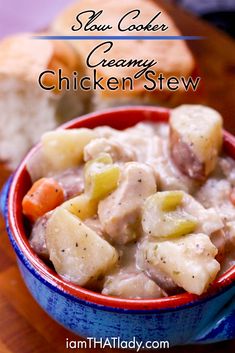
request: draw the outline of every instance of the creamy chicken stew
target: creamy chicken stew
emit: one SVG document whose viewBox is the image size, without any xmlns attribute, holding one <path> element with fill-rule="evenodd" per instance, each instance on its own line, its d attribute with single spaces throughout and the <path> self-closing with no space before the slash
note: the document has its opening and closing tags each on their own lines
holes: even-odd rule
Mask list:
<svg viewBox="0 0 235 353">
<path fill-rule="evenodd" d="M 33 185 L 24 198 L 22 204 L 23 212 L 33 225 L 29 240 L 31 246 L 38 255 L 53 266 L 56 272 L 65 280 L 106 295 L 128 298 L 160 298 L 185 291 L 200 295 L 206 291 L 215 278 L 235 264 L 235 161 L 222 152 L 222 118 L 217 112 L 205 106 L 185 105 L 174 109 L 171 113 L 169 124 L 163 123 L 144 122 L 123 131 L 119 131 L 107 126 L 98 127 L 92 130 L 84 128 L 79 129 L 51 131 L 43 135 L 41 148 L 31 159 L 27 167 L 33 181 Z"/>
</svg>

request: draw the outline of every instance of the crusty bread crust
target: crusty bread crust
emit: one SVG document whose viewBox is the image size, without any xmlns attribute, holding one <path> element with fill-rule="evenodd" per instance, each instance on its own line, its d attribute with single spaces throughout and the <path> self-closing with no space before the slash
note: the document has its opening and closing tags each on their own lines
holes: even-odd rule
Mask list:
<svg viewBox="0 0 235 353">
<path fill-rule="evenodd" d="M 52 57 L 53 53 L 53 48 L 52 44 L 48 41 L 36 41 L 29 38 L 33 35 L 29 33 L 25 33 L 8 37 L 4 39 L 0 42 L 0 74 L 9 74 L 13 76 L 19 77 L 25 81 L 33 81 L 37 79 L 38 73 L 45 69 Z"/>
<path fill-rule="evenodd" d="M 180 32 L 172 20 L 161 6 L 150 0 L 126 0 L 122 2 L 115 0 L 104 0 L 101 2 L 97 0 L 81 0 L 76 2 L 63 11 L 55 20 L 50 28 L 56 32 L 65 35 L 119 35 L 146 35 L 150 36 L 157 35 L 180 35 Z M 157 63 L 154 68 L 159 73 L 163 73 L 166 78 L 173 76 L 187 76 L 191 74 L 195 67 L 194 59 L 187 45 L 184 41 L 145 41 L 140 40 L 124 41 L 114 41 L 113 48 L 108 52 L 104 54 L 102 50 L 97 51 L 93 56 L 94 62 L 99 62 L 103 57 L 108 60 L 115 59 L 135 59 L 133 58 L 148 60 L 155 59 Z M 133 9 L 141 9 L 141 14 L 137 22 L 133 20 L 124 23 L 148 23 L 152 17 L 160 11 L 162 12 L 156 23 L 165 23 L 170 28 L 164 32 L 119 32 L 117 26 L 118 21 L 124 14 Z M 77 24 L 75 15 L 87 9 L 98 10 L 104 9 L 102 16 L 96 20 L 96 24 L 110 24 L 114 28 L 105 32 L 94 31 L 90 32 L 82 29 L 77 32 L 71 30 L 72 25 Z M 98 75 L 107 79 L 111 76 L 119 78 L 127 76 L 133 76 L 138 70 L 138 68 L 128 67 L 103 67 L 99 66 L 97 69 Z M 91 41 L 87 40 L 82 42 L 78 41 L 72 41 L 71 43 L 82 57 L 84 64 L 88 54 L 101 41 Z M 125 94 L 133 96 L 138 96 L 144 91 L 143 84 L 144 77 L 139 79 L 134 91 L 130 92 L 126 91 Z M 111 91 L 107 90 L 100 93 L 106 98 L 110 95 L 117 98 L 122 96 L 123 92 L 119 90 L 115 91 Z M 163 94 L 167 94 L 165 89 Z"/>
<path fill-rule="evenodd" d="M 45 70 L 52 70 L 57 71 L 59 68 L 63 70 L 63 75 L 70 77 L 73 71 L 78 70 L 80 61 L 76 52 L 70 44 L 63 41 L 39 40 L 32 39 L 33 33 L 22 33 L 3 39 L 0 43 L 0 75 L 5 74 L 17 77 L 23 80 L 23 81 L 36 82 L 41 72 Z M 45 85 L 55 85 L 56 87 L 53 93 L 58 93 L 57 86 L 57 80 L 56 76 L 50 75 L 45 75 L 44 81 Z"/>
<path fill-rule="evenodd" d="M 76 52 L 68 43 L 60 41 L 38 40 L 31 39 L 32 34 L 26 33 L 13 36 L 0 41 L 0 124 L 5 127 L 0 130 L 0 161 L 6 162 L 11 169 L 15 168 L 20 160 L 31 146 L 38 141 L 43 132 L 54 129 L 60 124 L 72 118 L 83 114 L 89 103 L 89 96 L 80 91 L 66 91 L 63 86 L 62 90 L 58 91 L 56 76 L 46 75 L 43 83 L 47 85 L 55 85 L 55 90 L 48 91 L 41 88 L 38 82 L 39 76 L 42 72 L 48 69 L 57 71 L 59 68 L 63 70 L 63 75 L 71 76 L 72 72 L 77 70 L 80 61 Z"/>
<path fill-rule="evenodd" d="M 78 54 L 71 45 L 64 41 L 50 41 L 51 45 L 52 45 L 53 53 L 50 61 L 49 61 L 47 66 L 48 70 L 52 70 L 56 72 L 61 69 L 63 73 L 63 76 L 70 77 L 74 71 L 81 71 L 80 63 L 81 61 L 78 56 Z M 55 85 L 55 92 L 58 93 L 57 83 L 58 85 L 57 76 L 47 75 L 44 81 L 46 85 Z"/>
</svg>

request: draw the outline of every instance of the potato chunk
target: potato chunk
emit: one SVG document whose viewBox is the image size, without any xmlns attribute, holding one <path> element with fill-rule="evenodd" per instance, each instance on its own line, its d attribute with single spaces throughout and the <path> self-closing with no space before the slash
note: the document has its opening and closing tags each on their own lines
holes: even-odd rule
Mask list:
<svg viewBox="0 0 235 353">
<path fill-rule="evenodd" d="M 148 198 L 145 202 L 143 211 L 142 224 L 144 231 L 148 234 L 154 237 L 175 237 L 180 236 L 191 233 L 196 229 L 197 225 L 197 219 L 191 215 L 185 212 L 182 208 L 177 206 L 181 206 L 184 194 L 182 191 L 168 191 L 164 192 L 158 192 Z"/>
<path fill-rule="evenodd" d="M 153 281 L 149 278 L 143 273 L 139 272 L 124 272 L 120 271 L 122 272 L 117 273 L 107 276 L 105 281 L 103 291 L 102 289 L 102 294 L 120 297 L 123 298 L 132 298 L 136 299 L 145 298 L 160 298 L 166 296 L 165 292 Z"/>
<path fill-rule="evenodd" d="M 136 260 L 136 265 L 138 269 L 142 271 L 158 285 L 165 292 L 169 295 L 173 295 L 177 294 L 181 290 L 176 284 L 170 276 L 163 271 L 158 267 L 157 267 L 149 261 L 149 257 L 146 256 L 148 250 L 152 245 L 156 247 L 157 249 L 157 243 L 151 242 L 146 238 L 141 242 L 138 245 L 137 251 L 135 256 Z"/>
<path fill-rule="evenodd" d="M 177 285 L 183 288 L 188 292 L 199 295 L 206 291 L 209 285 L 215 278 L 220 269 L 219 263 L 214 259 L 218 251 L 212 243 L 207 235 L 200 233 L 196 234 L 191 234 L 179 239 L 169 241 L 155 242 L 149 242 L 145 255 L 147 261 L 158 269 L 162 270 L 172 278 Z"/>
<path fill-rule="evenodd" d="M 91 199 L 100 200 L 106 197 L 110 193 L 117 188 L 120 175 L 120 168 L 112 163 L 112 159 L 110 155 L 103 153 L 97 158 L 86 163 L 85 168 L 85 192 L 89 197 Z"/>
<path fill-rule="evenodd" d="M 82 194 L 71 199 L 63 203 L 61 206 L 68 210 L 68 211 L 76 216 L 82 220 L 84 220 L 94 216 L 97 212 L 97 210 L 98 204 L 96 200 L 91 200 L 85 193 Z"/>
<path fill-rule="evenodd" d="M 52 171 L 59 171 L 63 170 L 67 168 L 74 167 L 78 166 L 82 161 L 83 157 L 83 150 L 86 144 L 88 144 L 95 136 L 95 132 L 92 130 L 84 128 L 80 128 L 82 129 L 57 130 L 45 133 L 42 137 L 42 152 L 44 157 L 47 161 Z"/>
<path fill-rule="evenodd" d="M 118 258 L 116 250 L 106 241 L 100 237 L 92 230 L 88 227 L 78 218 L 62 207 L 59 207 L 54 211 L 47 224 L 46 231 L 46 242 L 50 257 L 57 273 L 65 279 L 76 284 L 83 286 L 89 284 L 98 277 L 104 274 L 114 266 Z"/>
<path fill-rule="evenodd" d="M 170 123 L 170 145 L 172 158 L 177 167 L 185 174 L 194 179 L 199 180 L 203 180 L 214 170 L 222 144 L 222 118 L 219 113 L 212 109 L 204 106 L 196 105 L 183 105 L 173 110 L 171 114 Z"/>
</svg>

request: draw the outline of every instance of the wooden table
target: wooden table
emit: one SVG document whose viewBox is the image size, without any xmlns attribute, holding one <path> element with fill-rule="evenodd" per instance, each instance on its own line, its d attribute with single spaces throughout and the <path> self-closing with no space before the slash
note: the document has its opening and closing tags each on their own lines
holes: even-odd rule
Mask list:
<svg viewBox="0 0 235 353">
<path fill-rule="evenodd" d="M 0 216 L 0 353 L 56 353 L 69 352 L 65 347 L 65 342 L 66 338 L 78 340 L 78 338 L 54 322 L 37 304 L 31 296 L 25 286 L 21 278 L 17 268 L 14 254 L 9 243 L 2 218 Z M 200 42 L 189 42 L 189 45 L 193 52 L 200 67 L 201 72 L 205 82 L 205 93 L 202 100 L 208 104 L 218 109 L 223 115 L 225 119 L 225 125 L 231 131 L 235 132 L 235 120 L 234 116 L 235 108 L 235 66 L 234 62 L 235 52 L 235 44 L 231 39 L 203 22 L 174 7 L 166 5 L 166 1 L 162 2 L 163 4 L 173 17 L 180 28 L 183 34 L 200 35 L 207 35 L 207 40 Z M 213 345 L 203 346 L 181 347 L 173 348 L 167 351 L 172 353 L 175 352 L 186 353 L 190 352 L 198 353 L 209 352 L 213 353 L 222 352 L 231 353 L 235 351 L 235 341 L 230 341 Z M 9 175 L 9 171 L 2 165 L 0 165 L 0 188 L 6 180 Z M 81 352 L 86 351 L 81 348 Z M 111 350 L 101 350 L 105 352 Z M 112 352 L 117 352 L 117 350 L 112 350 Z"/>
</svg>

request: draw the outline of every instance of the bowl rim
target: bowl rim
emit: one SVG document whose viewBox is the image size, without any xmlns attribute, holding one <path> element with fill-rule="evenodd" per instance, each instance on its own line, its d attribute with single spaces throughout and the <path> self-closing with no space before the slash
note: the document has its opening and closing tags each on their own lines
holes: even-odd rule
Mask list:
<svg viewBox="0 0 235 353">
<path fill-rule="evenodd" d="M 105 310 L 126 312 L 127 309 L 133 312 L 169 311 L 182 309 L 196 305 L 209 300 L 218 295 L 228 290 L 235 285 L 235 265 L 231 268 L 213 282 L 207 292 L 200 296 L 185 292 L 184 293 L 162 298 L 152 299 L 128 299 L 108 296 L 84 288 L 64 280 L 60 277 L 51 269 L 34 253 L 29 244 L 22 235 L 26 235 L 22 226 L 17 223 L 17 215 L 19 209 L 15 203 L 15 196 L 20 187 L 19 179 L 25 171 L 27 162 L 40 146 L 38 142 L 27 154 L 15 172 L 10 183 L 7 206 L 7 227 L 11 242 L 19 258 L 31 273 L 50 288 L 66 297 L 68 297 L 91 306 L 101 307 Z M 159 113 L 163 118 L 159 121 L 167 122 L 169 117 L 170 109 L 157 107 L 145 106 L 126 106 L 124 107 L 112 108 L 84 115 L 74 119 L 58 127 L 57 129 L 65 129 L 72 128 L 76 126 L 83 127 L 83 123 L 96 119 L 104 115 L 109 115 L 113 113 L 130 112 L 146 112 Z M 224 147 L 226 152 L 233 154 L 235 159 L 235 137 L 226 131 L 224 131 Z"/>
</svg>

